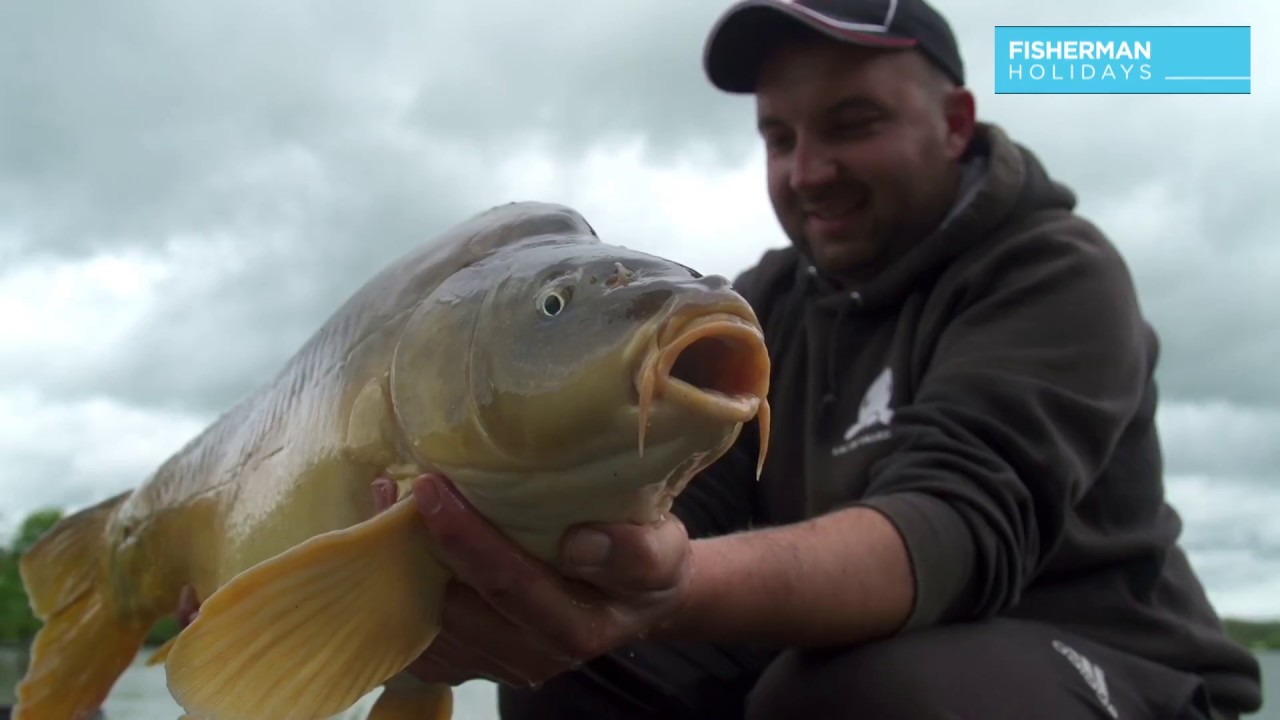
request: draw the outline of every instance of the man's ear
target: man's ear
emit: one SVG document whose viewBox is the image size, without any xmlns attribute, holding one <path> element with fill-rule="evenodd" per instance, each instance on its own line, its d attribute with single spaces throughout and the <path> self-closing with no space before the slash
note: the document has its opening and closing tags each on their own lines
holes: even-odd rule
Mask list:
<svg viewBox="0 0 1280 720">
<path fill-rule="evenodd" d="M 944 91 L 944 115 L 947 133 L 946 144 L 949 157 L 953 160 L 958 160 L 966 151 L 975 132 L 976 126 L 976 103 L 972 92 L 964 87 L 951 87 Z"/>
</svg>

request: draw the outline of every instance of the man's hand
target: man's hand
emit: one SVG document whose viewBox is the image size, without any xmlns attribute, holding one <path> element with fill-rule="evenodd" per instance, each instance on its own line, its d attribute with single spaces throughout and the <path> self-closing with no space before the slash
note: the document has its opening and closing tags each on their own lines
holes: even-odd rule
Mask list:
<svg viewBox="0 0 1280 720">
<path fill-rule="evenodd" d="M 565 535 L 559 560 L 553 568 L 528 555 L 476 512 L 444 478 L 423 475 L 412 486 L 418 508 L 442 558 L 457 576 L 449 585 L 443 610 L 443 630 L 428 650 L 409 669 L 423 681 L 457 684 L 480 677 L 513 685 L 535 685 L 634 640 L 673 620 L 685 597 L 691 576 L 691 551 L 685 527 L 673 516 L 654 526 L 620 524 L 573 529 Z M 386 509 L 395 498 L 381 479 L 372 489 L 379 510 Z"/>
</svg>

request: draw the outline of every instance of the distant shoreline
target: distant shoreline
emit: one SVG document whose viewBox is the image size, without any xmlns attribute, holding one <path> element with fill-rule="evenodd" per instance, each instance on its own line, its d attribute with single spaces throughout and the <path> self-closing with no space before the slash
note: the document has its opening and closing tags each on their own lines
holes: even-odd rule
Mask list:
<svg viewBox="0 0 1280 720">
<path fill-rule="evenodd" d="M 1228 635 L 1238 642 L 1255 651 L 1271 651 L 1280 650 L 1280 620 L 1250 620 L 1234 618 L 1223 619 L 1227 627 Z"/>
<path fill-rule="evenodd" d="M 10 648 L 24 654 L 41 625 L 32 613 L 19 570 L 19 559 L 38 539 L 61 519 L 62 511 L 58 509 L 47 509 L 33 513 L 23 520 L 9 547 L 0 546 L 0 649 Z M 1228 636 L 1253 651 L 1280 651 L 1280 616 L 1269 618 L 1248 618 L 1226 616 L 1224 620 Z M 150 649 L 158 648 L 179 633 L 179 628 L 175 618 L 169 617 L 158 622 L 146 636 L 143 647 Z"/>
<path fill-rule="evenodd" d="M 1249 619 L 1228 617 L 1224 619 L 1228 636 L 1253 651 L 1280 651 L 1280 619 Z M 176 635 L 179 629 L 175 620 L 168 618 L 158 623 L 143 643 L 143 649 L 154 650 Z M 0 627 L 0 649 L 24 651 L 32 638 L 16 638 L 10 635 L 6 638 Z"/>
</svg>

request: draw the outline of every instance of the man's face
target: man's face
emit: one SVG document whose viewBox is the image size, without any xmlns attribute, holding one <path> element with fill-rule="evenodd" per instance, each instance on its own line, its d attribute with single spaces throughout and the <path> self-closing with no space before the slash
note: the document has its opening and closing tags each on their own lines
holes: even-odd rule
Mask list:
<svg viewBox="0 0 1280 720">
<path fill-rule="evenodd" d="M 815 262 L 822 271 L 850 283 L 865 280 L 934 229 L 949 209 L 955 197 L 959 175 L 957 162 L 973 133 L 973 100 L 968 91 L 945 88 L 918 53 L 869 50 L 823 40 L 789 44 L 773 54 L 762 70 L 756 93 L 759 128 L 766 144 L 768 190 L 780 224 L 793 242 L 810 248 Z"/>
</svg>

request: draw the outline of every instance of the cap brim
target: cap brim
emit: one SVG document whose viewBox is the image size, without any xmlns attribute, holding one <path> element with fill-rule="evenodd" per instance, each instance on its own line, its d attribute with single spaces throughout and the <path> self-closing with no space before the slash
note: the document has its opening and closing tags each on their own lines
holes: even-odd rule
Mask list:
<svg viewBox="0 0 1280 720">
<path fill-rule="evenodd" d="M 913 38 L 891 33 L 856 29 L 785 0 L 742 0 L 725 11 L 712 27 L 704 48 L 704 69 L 712 84 L 725 91 L 735 93 L 749 93 L 754 91 L 760 67 L 780 40 L 800 29 L 810 29 L 835 40 L 863 46 L 890 49 L 908 49 L 916 47 L 917 41 Z"/>
</svg>

